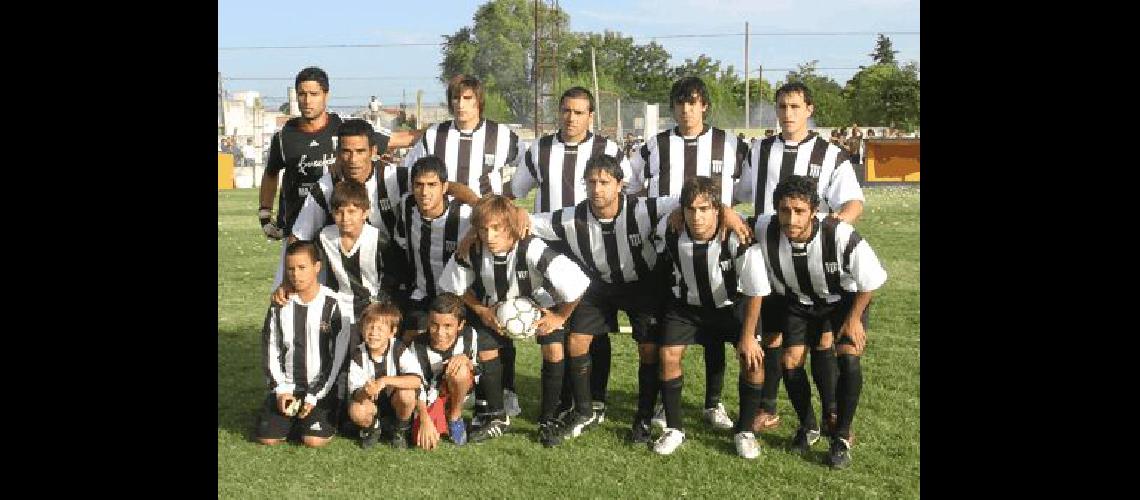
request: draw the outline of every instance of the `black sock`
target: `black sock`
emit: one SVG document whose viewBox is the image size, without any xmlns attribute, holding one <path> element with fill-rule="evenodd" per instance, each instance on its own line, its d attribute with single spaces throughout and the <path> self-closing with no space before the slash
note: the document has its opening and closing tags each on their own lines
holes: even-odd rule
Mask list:
<svg viewBox="0 0 1140 500">
<path fill-rule="evenodd" d="M 483 369 L 477 389 L 482 387 L 484 397 L 487 403 L 487 412 L 490 414 L 501 414 L 503 411 L 503 397 L 502 378 L 503 374 L 502 361 L 498 358 L 488 361 L 481 361 Z"/>
<path fill-rule="evenodd" d="M 742 378 L 738 380 L 738 386 L 740 405 L 740 413 L 736 422 L 734 432 L 748 431 L 752 431 L 751 424 L 755 417 L 759 409 L 763 386 L 762 384 L 753 384 Z"/>
<path fill-rule="evenodd" d="M 545 422 L 553 419 L 556 413 L 562 385 L 566 363 L 564 359 L 554 362 L 543 360 L 541 372 L 542 385 L 541 406 L 539 422 Z"/>
<path fill-rule="evenodd" d="M 723 342 L 712 342 L 704 346 L 704 358 L 705 364 L 706 386 L 704 408 L 715 408 L 720 401 L 722 391 L 724 383 L 725 365 L 725 347 Z"/>
<path fill-rule="evenodd" d="M 592 416 L 592 408 L 590 402 L 591 395 L 590 390 L 591 357 L 589 353 L 584 354 L 584 355 L 570 358 L 568 370 L 571 382 L 574 399 L 574 405 L 578 414 L 588 416 Z"/>
<path fill-rule="evenodd" d="M 517 393 L 515 389 L 515 367 L 516 349 L 513 341 L 509 341 L 499 347 L 499 357 L 502 361 L 502 380 L 501 387 Z"/>
<path fill-rule="evenodd" d="M 562 388 L 560 392 L 559 411 L 575 407 L 574 406 L 574 384 L 572 370 L 566 369 L 564 373 Z M 568 349 L 564 349 L 564 352 L 568 352 Z"/>
<path fill-rule="evenodd" d="M 839 375 L 839 381 L 837 389 L 838 411 L 838 417 L 837 434 L 841 437 L 848 438 L 850 434 L 850 429 L 860 396 L 863 380 L 859 355 L 842 355 L 838 357 Z"/>
<path fill-rule="evenodd" d="M 661 388 L 658 372 L 660 364 L 656 363 L 651 364 L 641 363 L 638 369 L 638 403 L 636 419 L 648 419 L 652 417 L 658 394 Z"/>
<path fill-rule="evenodd" d="M 661 381 L 662 399 L 666 415 L 667 427 L 679 430 L 683 430 L 681 407 L 681 396 L 683 384 L 683 375 L 674 379 Z"/>
<path fill-rule="evenodd" d="M 783 361 L 782 359 L 784 350 L 783 345 L 771 348 L 763 348 L 764 354 L 764 367 L 765 377 L 762 390 L 760 406 L 764 411 L 770 414 L 775 414 L 778 396 L 779 386 L 783 373 Z"/>
<path fill-rule="evenodd" d="M 812 350 L 811 355 L 811 367 L 812 377 L 820 394 L 822 415 L 827 415 L 836 412 L 836 390 L 838 378 L 838 369 L 834 348 L 823 350 Z"/>
<path fill-rule="evenodd" d="M 811 429 L 817 429 L 818 427 L 811 404 L 811 388 L 808 380 L 806 371 L 803 366 L 784 370 L 784 380 L 788 395 L 800 421 L 800 426 Z"/>
<path fill-rule="evenodd" d="M 590 380 L 590 391 L 592 401 L 606 402 L 612 355 L 610 335 L 600 335 L 594 337 L 589 348 L 589 352 L 592 362 Z"/>
</svg>

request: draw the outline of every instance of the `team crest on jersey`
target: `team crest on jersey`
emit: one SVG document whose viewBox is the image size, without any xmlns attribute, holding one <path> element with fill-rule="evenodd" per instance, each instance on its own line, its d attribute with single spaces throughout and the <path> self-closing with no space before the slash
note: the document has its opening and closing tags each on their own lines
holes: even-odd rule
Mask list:
<svg viewBox="0 0 1140 500">
<path fill-rule="evenodd" d="M 722 172 L 723 168 L 723 160 L 711 160 L 711 170 L 714 175 L 718 175 Z"/>
<path fill-rule="evenodd" d="M 809 171 L 808 175 L 812 177 L 819 177 L 822 166 L 817 164 L 809 164 Z"/>
<path fill-rule="evenodd" d="M 334 150 L 336 150 L 338 143 L 338 136 L 334 135 L 335 136 L 331 136 L 332 145 Z"/>
<path fill-rule="evenodd" d="M 487 166 L 492 166 L 494 165 L 495 155 L 493 154 L 484 154 L 484 165 Z"/>
<path fill-rule="evenodd" d="M 384 198 L 379 200 L 379 204 L 381 209 L 387 211 L 391 210 L 391 200 L 386 198 Z"/>
<path fill-rule="evenodd" d="M 520 279 L 524 279 L 528 278 L 528 271 L 524 270 L 517 270 L 516 273 L 518 278 Z"/>
<path fill-rule="evenodd" d="M 838 263 L 836 262 L 826 262 L 824 264 L 826 272 L 831 273 L 837 273 L 838 271 Z"/>
<path fill-rule="evenodd" d="M 628 237 L 630 246 L 637 247 L 642 245 L 642 239 L 640 234 L 629 234 Z"/>
<path fill-rule="evenodd" d="M 732 264 L 732 260 L 724 260 L 719 262 L 719 267 L 720 267 L 722 271 L 727 271 L 731 268 Z"/>
</svg>

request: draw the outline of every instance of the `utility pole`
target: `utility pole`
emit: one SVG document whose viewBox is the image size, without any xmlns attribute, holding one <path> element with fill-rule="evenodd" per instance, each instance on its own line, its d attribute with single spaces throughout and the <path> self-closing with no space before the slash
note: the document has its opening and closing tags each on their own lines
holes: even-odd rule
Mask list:
<svg viewBox="0 0 1140 500">
<path fill-rule="evenodd" d="M 422 103 L 423 93 L 422 89 L 417 91 L 416 96 L 416 116 L 415 129 L 419 129 L 424 121 L 422 115 Z"/>
<path fill-rule="evenodd" d="M 744 69 L 745 83 L 744 92 L 745 96 L 744 113 L 744 128 L 748 130 L 750 123 L 750 100 L 749 83 L 750 77 L 748 69 L 749 57 L 749 24 L 746 20 L 745 24 L 744 55 Z"/>
<path fill-rule="evenodd" d="M 591 64 L 593 77 L 594 91 L 594 95 L 600 99 L 596 69 L 595 50 L 593 46 L 591 46 Z M 601 128 L 601 113 L 597 113 L 595 117 L 597 122 L 596 131 L 600 132 Z M 599 110 L 600 112 L 600 105 Z"/>
</svg>

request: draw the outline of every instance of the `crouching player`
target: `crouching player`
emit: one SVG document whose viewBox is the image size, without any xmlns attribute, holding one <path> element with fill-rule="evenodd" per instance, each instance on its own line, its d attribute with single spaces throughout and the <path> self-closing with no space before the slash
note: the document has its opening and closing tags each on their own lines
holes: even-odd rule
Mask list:
<svg viewBox="0 0 1140 500">
<path fill-rule="evenodd" d="M 321 266 L 314 244 L 308 242 L 296 242 L 286 246 L 285 277 L 293 293 L 283 305 L 271 304 L 263 327 L 262 340 L 265 373 L 269 390 L 259 420 L 255 434 L 258 442 L 268 445 L 278 444 L 286 440 L 291 430 L 300 426 L 303 444 L 309 447 L 322 447 L 332 439 L 335 429 L 330 413 L 335 405 L 335 398 L 330 393 L 345 356 L 352 319 L 347 305 L 342 304 L 334 292 L 317 281 Z"/>
<path fill-rule="evenodd" d="M 827 416 L 833 411 L 825 403 L 835 401 L 835 422 L 824 421 L 830 442 L 828 461 L 833 468 L 844 468 L 849 464 L 852 439 L 850 428 L 859 399 L 863 380 L 859 359 L 865 346 L 867 313 L 873 292 L 886 281 L 887 276 L 872 248 L 850 224 L 831 217 L 820 222 L 816 216 L 820 201 L 816 180 L 806 176 L 790 176 L 777 185 L 773 194 L 777 214 L 762 215 L 757 220 L 756 238 L 764 250 L 766 265 L 773 289 L 787 297 L 784 381 L 788 395 L 801 423 L 791 444 L 795 451 L 806 453 L 822 434 L 811 407 L 811 389 L 804 368 L 805 343 L 812 345 L 813 371 Z M 838 333 L 836 341 L 831 332 Z"/>
<path fill-rule="evenodd" d="M 427 450 L 435 449 L 441 434 L 447 434 L 457 446 L 467 443 L 466 427 L 462 417 L 463 401 L 478 379 L 476 362 L 477 340 L 472 329 L 466 324 L 464 303 L 460 297 L 451 293 L 441 293 L 431 301 L 427 316 L 428 335 L 418 335 L 400 359 L 401 373 L 417 376 L 418 399 L 413 391 L 401 390 L 401 405 L 410 400 L 415 402 L 416 420 L 414 427 L 410 421 L 411 409 L 396 407 L 400 418 L 396 434 L 411 431 L 417 446 Z"/>
<path fill-rule="evenodd" d="M 394 445 L 407 444 L 403 436 L 396 437 L 391 431 L 396 415 L 394 399 L 402 396 L 405 400 L 401 406 L 407 410 L 414 406 L 415 390 L 421 385 L 418 376 L 402 374 L 398 369 L 398 361 L 406 346 L 396 337 L 401 321 L 401 312 L 393 303 L 371 303 L 363 309 L 359 323 L 363 342 L 354 348 L 350 355 L 348 382 L 351 398 L 348 408 L 348 414 L 354 424 L 360 428 L 362 448 L 369 448 L 377 443 L 381 436 L 382 429 L 389 429 Z M 407 390 L 407 394 L 398 390 Z"/>
<path fill-rule="evenodd" d="M 682 443 L 685 436 L 681 419 L 682 359 L 688 344 L 715 345 L 720 342 L 734 342 L 741 364 L 739 381 L 740 413 L 735 425 L 734 440 L 737 452 L 742 458 L 753 459 L 759 455 L 759 444 L 747 424 L 753 421 L 759 409 L 764 372 L 763 353 L 757 339 L 762 297 L 771 293 L 760 247 L 741 244 L 734 232 L 723 242 L 717 236 L 721 206 L 716 202 L 720 187 L 717 179 L 697 175 L 685 181 L 680 194 L 686 228 L 675 232 L 664 219 L 659 224 L 654 238 L 660 254 L 658 264 L 663 272 L 671 272 L 673 299 L 662 319 L 662 335 L 660 351 L 662 397 L 666 419 L 665 431 L 651 446 L 660 455 L 672 454 Z"/>
</svg>

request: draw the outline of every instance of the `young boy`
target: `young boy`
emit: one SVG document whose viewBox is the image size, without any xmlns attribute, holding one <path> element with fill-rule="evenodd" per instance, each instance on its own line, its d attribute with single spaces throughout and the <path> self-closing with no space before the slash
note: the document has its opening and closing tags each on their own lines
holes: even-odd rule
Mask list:
<svg viewBox="0 0 1140 500">
<path fill-rule="evenodd" d="M 552 447 L 562 442 L 562 436 L 555 417 L 565 369 L 563 346 L 566 339 L 565 324 L 591 281 L 570 258 L 551 249 L 540 239 L 522 236 L 517 218 L 518 210 L 510 199 L 499 195 L 487 195 L 476 204 L 472 217 L 472 226 L 477 232 L 478 245 L 465 256 L 453 255 L 442 272 L 440 290 L 461 295 L 471 312 L 468 319 L 478 334 L 479 360 L 483 368 L 479 391 L 486 402 L 481 425 L 473 427 L 470 441 L 478 442 L 501 435 L 511 423 L 503 408 L 502 371 L 498 349 L 514 342 L 501 333 L 492 308 L 501 301 L 521 296 L 531 298 L 542 308 L 543 315 L 535 325 L 543 357 L 541 411 L 539 419 L 539 436 L 543 446 Z"/>
<path fill-rule="evenodd" d="M 320 284 L 317 279 L 321 266 L 315 246 L 309 242 L 296 242 L 286 247 L 285 272 L 286 280 L 294 291 L 284 305 L 271 304 L 263 327 L 262 350 L 265 355 L 265 371 L 269 392 L 263 407 L 255 434 L 259 443 L 273 445 L 284 442 L 293 428 L 300 427 L 304 444 L 309 447 L 322 447 L 332 439 L 335 429 L 330 414 L 336 399 L 329 394 L 342 365 L 348 342 L 351 319 L 332 290 Z"/>
<path fill-rule="evenodd" d="M 404 350 L 404 344 L 396 337 L 401 320 L 400 310 L 393 303 L 373 303 L 364 308 L 359 323 L 363 342 L 354 348 L 350 356 L 348 383 L 351 396 L 348 408 L 349 417 L 361 430 L 361 446 L 366 449 L 376 444 L 380 438 L 382 426 L 381 421 L 390 422 L 397 416 L 392 401 L 397 389 L 415 390 L 419 386 L 419 378 L 398 372 L 398 361 Z"/>
<path fill-rule="evenodd" d="M 467 443 L 466 426 L 462 418 L 463 401 L 478 380 L 476 364 L 477 341 L 471 328 L 466 325 L 464 304 L 460 297 L 451 293 L 441 293 L 431 301 L 427 317 L 428 335 L 419 335 L 400 358 L 400 373 L 417 376 L 418 398 L 415 399 L 416 425 L 412 429 L 410 399 L 415 396 L 415 391 L 401 390 L 397 410 L 400 420 L 395 433 L 402 436 L 410 429 L 414 432 L 416 446 L 428 450 L 435 449 L 441 433 L 446 433 L 457 446 Z"/>
</svg>

